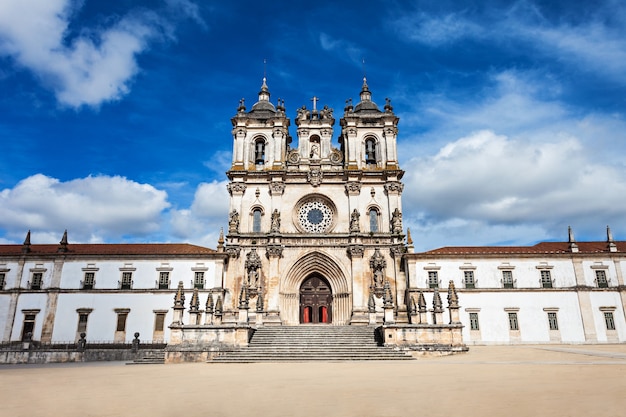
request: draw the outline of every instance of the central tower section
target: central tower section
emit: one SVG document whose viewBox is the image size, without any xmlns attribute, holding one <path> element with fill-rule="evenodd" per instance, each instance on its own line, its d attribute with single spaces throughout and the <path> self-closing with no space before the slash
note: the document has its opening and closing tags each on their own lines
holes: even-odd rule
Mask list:
<svg viewBox="0 0 626 417">
<path fill-rule="evenodd" d="M 371 321 L 383 322 L 383 305 L 394 304 L 398 322 L 407 321 L 404 297 L 406 279 L 399 265 L 405 249 L 401 201 L 403 172 L 397 162 L 396 141 L 398 120 L 388 99 L 382 111 L 373 101 L 366 80 L 362 85 L 359 102 L 354 106 L 349 99 L 341 119 L 337 145 L 333 145 L 335 121 L 333 109 L 320 105 L 317 97 L 312 98 L 312 109 L 304 105 L 295 111 L 297 146 L 291 146 L 290 123 L 282 99 L 275 105 L 270 102 L 270 92 L 264 79 L 256 102 L 248 111 L 242 99 L 232 120 L 233 148 L 232 166 L 228 172 L 230 200 L 229 226 L 224 248 L 230 256 L 224 279 L 226 294 L 224 310 L 247 310 L 247 314 L 231 315 L 265 325 L 290 325 L 314 323 L 337 324 L 375 324 Z"/>
</svg>

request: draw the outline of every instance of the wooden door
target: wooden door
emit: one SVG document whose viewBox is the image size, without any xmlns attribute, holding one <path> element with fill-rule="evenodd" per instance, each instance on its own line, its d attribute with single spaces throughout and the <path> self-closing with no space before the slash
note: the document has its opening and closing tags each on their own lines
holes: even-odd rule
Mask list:
<svg viewBox="0 0 626 417">
<path fill-rule="evenodd" d="M 313 324 L 322 323 L 332 323 L 332 294 L 330 286 L 326 280 L 318 276 L 312 276 L 303 282 L 300 289 L 300 322 Z"/>
</svg>

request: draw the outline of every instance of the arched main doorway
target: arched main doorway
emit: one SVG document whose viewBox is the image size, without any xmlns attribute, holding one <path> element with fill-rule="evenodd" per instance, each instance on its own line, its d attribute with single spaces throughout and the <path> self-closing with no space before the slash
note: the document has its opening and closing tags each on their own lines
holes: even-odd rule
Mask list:
<svg viewBox="0 0 626 417">
<path fill-rule="evenodd" d="M 327 280 L 318 275 L 313 275 L 306 279 L 302 284 L 300 288 L 300 323 L 308 323 L 312 324 L 319 323 L 332 323 L 332 293 L 331 288 Z"/>
</svg>

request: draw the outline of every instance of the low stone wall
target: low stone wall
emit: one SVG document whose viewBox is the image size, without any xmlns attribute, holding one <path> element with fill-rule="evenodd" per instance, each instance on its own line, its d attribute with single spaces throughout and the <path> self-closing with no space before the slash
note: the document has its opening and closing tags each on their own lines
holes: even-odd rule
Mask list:
<svg viewBox="0 0 626 417">
<path fill-rule="evenodd" d="M 432 324 L 391 324 L 380 326 L 377 330 L 379 339 L 385 346 L 396 347 L 403 350 L 441 355 L 468 351 L 470 349 L 463 343 L 462 332 L 463 325 L 459 323 L 457 324 L 444 324 L 440 325 Z"/>
<path fill-rule="evenodd" d="M 171 329 L 169 342 L 165 352 L 165 363 L 171 363 L 194 362 L 202 362 L 210 360 L 221 352 L 228 351 L 242 347 L 247 346 L 250 339 L 254 332 L 253 328 L 247 324 L 200 325 L 187 325 L 175 324 L 169 327 Z"/>
<path fill-rule="evenodd" d="M 39 349 L 37 350 L 0 350 L 0 364 L 34 364 L 57 363 L 83 362 L 102 361 L 132 361 L 154 353 L 161 352 L 163 349 L 141 349 L 134 351 L 131 349 L 87 349 L 83 351 L 54 349 Z"/>
</svg>

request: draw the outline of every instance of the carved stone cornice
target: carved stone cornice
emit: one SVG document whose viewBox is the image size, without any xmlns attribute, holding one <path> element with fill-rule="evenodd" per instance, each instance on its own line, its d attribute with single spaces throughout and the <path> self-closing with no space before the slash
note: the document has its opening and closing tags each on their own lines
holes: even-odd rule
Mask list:
<svg viewBox="0 0 626 417">
<path fill-rule="evenodd" d="M 237 182 L 232 182 L 227 185 L 227 188 L 231 196 L 234 194 L 239 195 L 243 195 L 247 187 L 246 184 Z"/>
<path fill-rule="evenodd" d="M 346 193 L 349 195 L 359 195 L 361 190 L 361 183 L 356 181 L 350 181 L 345 184 Z"/>
<path fill-rule="evenodd" d="M 282 181 L 274 181 L 269 184 L 270 190 L 270 194 L 273 195 L 281 195 L 284 193 L 285 187 L 285 183 Z"/>
<path fill-rule="evenodd" d="M 278 257 L 278 258 L 282 257 L 283 250 L 283 246 L 275 244 L 268 244 L 266 248 L 266 257 L 269 258 L 274 258 Z"/>
<path fill-rule="evenodd" d="M 391 181 L 384 184 L 385 191 L 389 194 L 401 194 L 403 190 L 404 186 L 404 184 L 398 181 Z"/>
<path fill-rule="evenodd" d="M 401 257 L 405 252 L 406 254 L 406 247 L 403 245 L 398 245 L 390 247 L 390 253 L 392 257 L 397 258 Z"/>
<path fill-rule="evenodd" d="M 364 255 L 364 246 L 362 245 L 350 245 L 347 250 L 348 255 L 352 258 L 362 258 Z"/>
<path fill-rule="evenodd" d="M 226 245 L 224 251 L 224 252 L 228 254 L 230 258 L 238 258 L 240 253 L 241 249 L 238 245 Z"/>
</svg>

